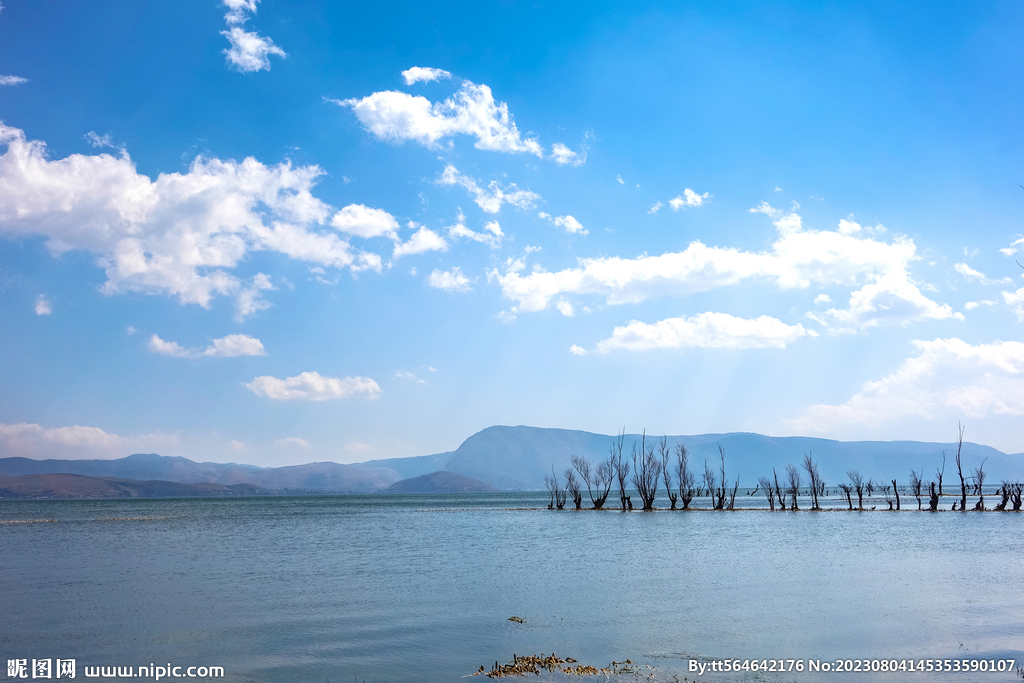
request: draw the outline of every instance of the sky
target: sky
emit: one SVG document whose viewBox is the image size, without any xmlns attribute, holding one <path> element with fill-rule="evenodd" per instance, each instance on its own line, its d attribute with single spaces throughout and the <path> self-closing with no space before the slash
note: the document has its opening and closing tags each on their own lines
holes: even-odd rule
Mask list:
<svg viewBox="0 0 1024 683">
<path fill-rule="evenodd" d="M 4 0 L 0 15 L 0 456 L 110 458 L 141 452 L 270 466 L 326 461 L 348 463 L 453 450 L 469 435 L 495 424 L 674 434 L 747 431 L 853 440 L 955 440 L 959 421 L 969 441 L 1024 453 L 1024 145 L 1024 6 L 1019 3 L 515 3 L 332 3 L 280 0 L 127 3 L 104 0 Z"/>
</svg>

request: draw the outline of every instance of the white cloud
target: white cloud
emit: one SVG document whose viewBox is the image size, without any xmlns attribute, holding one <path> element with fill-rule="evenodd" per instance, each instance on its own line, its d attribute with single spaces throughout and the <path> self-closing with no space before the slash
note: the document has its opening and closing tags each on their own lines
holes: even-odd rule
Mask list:
<svg viewBox="0 0 1024 683">
<path fill-rule="evenodd" d="M 395 91 L 377 92 L 360 99 L 330 100 L 343 107 L 350 107 L 366 130 L 379 139 L 397 142 L 411 140 L 433 149 L 438 148 L 440 140 L 460 134 L 476 137 L 475 147 L 483 150 L 507 152 L 525 152 L 543 157 L 543 150 L 535 138 L 522 138 L 506 103 L 495 103 L 490 87 L 466 80 L 453 96 L 441 102 L 432 103 L 423 97 Z"/>
<path fill-rule="evenodd" d="M 393 239 L 397 239 L 398 223 L 392 215 L 380 209 L 370 208 L 360 204 L 352 204 L 343 208 L 334 215 L 331 221 L 332 227 L 352 235 L 364 238 L 371 238 L 383 236 Z"/>
<path fill-rule="evenodd" d="M 230 272 L 252 251 L 272 251 L 315 264 L 352 270 L 381 269 L 379 256 L 355 249 L 333 232 L 317 232 L 311 229 L 324 223 L 334 210 L 311 194 L 321 170 L 315 166 L 294 168 L 288 162 L 269 167 L 250 157 L 240 162 L 197 157 L 187 173 L 160 174 L 155 180 L 138 173 L 127 153 L 85 155 L 75 154 L 53 162 L 47 158 L 45 143 L 26 140 L 23 131 L 0 124 L 0 144 L 8 148 L 0 157 L 0 235 L 11 239 L 40 234 L 54 256 L 73 250 L 91 251 L 108 278 L 100 291 L 109 295 L 129 291 L 175 295 L 183 303 L 208 307 L 216 295 L 238 295 L 244 282 Z"/>
<path fill-rule="evenodd" d="M 52 314 L 52 305 L 45 295 L 39 294 L 36 299 L 34 308 L 35 312 L 38 316 L 48 315 Z"/>
<path fill-rule="evenodd" d="M 648 214 L 653 215 L 657 213 L 663 206 L 663 204 L 661 201 L 657 201 L 649 207 Z"/>
<path fill-rule="evenodd" d="M 271 66 L 269 59 L 271 55 L 282 57 L 288 56 L 283 50 L 274 44 L 271 38 L 262 36 L 255 32 L 248 32 L 238 26 L 233 26 L 229 30 L 220 32 L 229 40 L 231 47 L 223 51 L 230 65 L 242 72 L 253 72 L 261 70 L 270 70 Z"/>
<path fill-rule="evenodd" d="M 616 177 L 616 181 L 621 185 L 625 184 L 624 183 L 624 181 L 621 177 L 621 175 L 617 175 Z"/>
<path fill-rule="evenodd" d="M 560 216 L 554 217 L 544 212 L 539 212 L 538 217 L 549 220 L 555 225 L 563 229 L 570 234 L 588 235 L 589 231 L 585 229 L 577 219 L 570 215 Z"/>
<path fill-rule="evenodd" d="M 238 452 L 243 452 L 247 450 L 247 447 L 244 443 L 237 440 L 229 440 L 229 446 L 233 451 Z"/>
<path fill-rule="evenodd" d="M 290 447 L 309 448 L 310 444 L 307 440 L 297 437 L 287 437 L 274 440 L 274 444 L 279 447 Z"/>
<path fill-rule="evenodd" d="M 137 331 L 137 330 L 134 326 L 130 325 L 129 324 L 126 328 L 126 334 L 130 336 L 130 335 L 134 335 Z"/>
<path fill-rule="evenodd" d="M 4 75 L 0 77 L 0 86 L 6 86 L 22 84 L 28 82 L 28 79 L 22 77 L 10 75 Z"/>
<path fill-rule="evenodd" d="M 262 298 L 262 290 L 276 290 L 267 274 L 259 273 L 252 279 L 250 286 L 241 289 L 236 296 L 236 313 L 234 318 L 237 322 L 241 322 L 250 315 L 258 311 L 269 309 L 273 305 Z"/>
<path fill-rule="evenodd" d="M 1000 252 L 1007 256 L 1012 256 L 1022 249 L 1024 246 L 1024 238 L 1020 238 L 1013 242 L 1009 247 L 1000 249 Z"/>
<path fill-rule="evenodd" d="M 395 378 L 406 380 L 425 385 L 429 384 L 426 380 L 420 379 L 413 373 L 405 371 L 395 370 Z"/>
<path fill-rule="evenodd" d="M 552 147 L 552 153 L 550 158 L 560 165 L 565 165 L 578 166 L 586 162 L 586 149 L 580 154 L 573 151 L 568 147 L 561 143 L 554 143 Z"/>
<path fill-rule="evenodd" d="M 412 85 L 419 81 L 426 82 L 448 79 L 452 77 L 451 73 L 442 69 L 426 67 L 412 67 L 402 72 L 402 75 L 407 85 Z"/>
<path fill-rule="evenodd" d="M 574 312 L 572 304 L 569 301 L 561 300 L 556 303 L 557 310 L 564 316 L 567 317 L 574 317 Z"/>
<path fill-rule="evenodd" d="M 51 428 L 46 428 L 34 423 L 0 424 L 0 451 L 9 456 L 29 457 L 36 459 L 56 458 L 70 459 L 109 458 L 122 457 L 133 452 L 175 445 L 178 441 L 173 435 L 151 434 L 126 437 L 107 432 L 100 428 L 79 425 Z"/>
<path fill-rule="evenodd" d="M 228 12 L 225 16 L 225 19 L 229 25 L 233 25 L 244 24 L 249 18 L 248 13 L 256 14 L 257 8 L 257 4 L 258 0 L 223 0 L 223 5 L 228 8 Z"/>
<path fill-rule="evenodd" d="M 587 354 L 587 350 L 574 344 L 570 346 L 569 351 L 572 355 L 582 356 Z"/>
<path fill-rule="evenodd" d="M 154 333 L 148 343 L 149 350 L 154 353 L 176 357 L 186 358 L 260 356 L 266 355 L 264 348 L 260 340 L 243 334 L 235 334 L 214 340 L 204 349 L 182 347 L 176 342 L 164 340 Z"/>
<path fill-rule="evenodd" d="M 965 310 L 972 310 L 981 306 L 986 306 L 990 307 L 996 304 L 996 302 L 991 300 L 981 300 L 983 301 L 971 302 L 966 302 L 964 306 Z"/>
<path fill-rule="evenodd" d="M 697 194 L 692 189 L 686 188 L 683 194 L 670 200 L 669 203 L 673 210 L 677 211 L 682 208 L 689 207 L 698 207 L 702 205 L 706 199 L 711 197 L 710 193 Z"/>
<path fill-rule="evenodd" d="M 505 297 L 516 302 L 510 313 L 540 311 L 565 294 L 591 294 L 603 296 L 608 305 L 638 303 L 652 297 L 669 295 L 682 296 L 737 284 L 754 278 L 769 282 L 781 289 L 805 289 L 813 284 L 854 286 L 847 309 L 808 314 L 834 332 L 861 330 L 884 324 L 904 324 L 923 319 L 962 319 L 962 315 L 925 297 L 911 278 L 908 266 L 918 258 L 913 240 L 898 236 L 888 243 L 829 231 L 803 230 L 799 214 L 777 212 L 769 206 L 764 212 L 776 216 L 775 225 L 779 235 L 769 252 L 747 252 L 732 248 L 709 247 L 695 240 L 683 251 L 658 256 L 581 258 L 577 267 L 554 272 L 537 269 L 527 275 L 521 274 L 522 267 L 488 271 L 488 279 L 499 283 Z"/>
<path fill-rule="evenodd" d="M 120 149 L 113 143 L 112 136 L 109 134 L 99 135 L 93 131 L 89 131 L 85 136 L 89 141 L 92 147 L 97 148 L 111 148 Z"/>
<path fill-rule="evenodd" d="M 314 371 L 283 379 L 279 379 L 272 376 L 261 376 L 244 385 L 258 396 L 279 400 L 302 400 L 319 401 L 363 395 L 371 400 L 379 397 L 382 392 L 377 383 L 370 378 L 358 377 L 335 378 L 322 376 Z"/>
<path fill-rule="evenodd" d="M 449 226 L 446 230 L 449 236 L 453 238 L 463 238 L 483 243 L 494 249 L 500 246 L 505 235 L 497 221 L 491 221 L 486 223 L 482 232 L 476 232 L 469 228 L 465 224 L 465 216 L 459 211 L 456 224 Z"/>
<path fill-rule="evenodd" d="M 1002 293 L 1005 303 L 1010 306 L 1013 306 L 1019 322 L 1024 322 L 1024 288 L 1020 288 L 1014 292 L 1003 291 Z"/>
<path fill-rule="evenodd" d="M 223 5 L 229 9 L 224 18 L 230 29 L 220 33 L 229 39 L 231 47 L 224 51 L 228 64 L 242 72 L 252 72 L 262 70 L 270 70 L 269 56 L 287 57 L 286 53 L 274 44 L 271 38 L 262 36 L 255 32 L 247 32 L 241 27 L 249 20 L 249 14 L 255 14 L 258 0 L 223 0 Z"/>
<path fill-rule="evenodd" d="M 954 267 L 957 272 L 970 282 L 979 282 L 985 284 L 1012 284 L 1013 280 L 1008 277 L 997 280 L 991 280 L 982 273 L 973 269 L 965 263 L 957 263 Z"/>
<path fill-rule="evenodd" d="M 906 360 L 896 372 L 877 381 L 866 382 L 860 392 L 841 405 L 811 405 L 802 416 L 789 422 L 798 434 L 833 433 L 850 427 L 875 428 L 886 423 L 901 422 L 914 418 L 943 421 L 950 425 L 961 419 L 978 419 L 1001 415 L 1024 416 L 1024 343 L 1010 341 L 975 345 L 953 338 L 913 342 L 920 354 Z"/>
<path fill-rule="evenodd" d="M 393 258 L 396 259 L 404 255 L 409 255 L 423 253 L 429 251 L 447 251 L 449 247 L 446 241 L 436 232 L 425 227 L 420 227 L 407 242 L 403 243 L 399 242 L 394 245 Z"/>
<path fill-rule="evenodd" d="M 464 276 L 459 267 L 455 267 L 450 271 L 440 271 L 436 269 L 429 275 L 428 280 L 429 286 L 451 292 L 456 291 L 467 291 L 471 289 L 470 280 Z"/>
<path fill-rule="evenodd" d="M 486 189 L 480 188 L 476 180 L 469 176 L 461 174 L 454 166 L 449 164 L 437 182 L 443 185 L 452 186 L 458 184 L 470 192 L 478 206 L 487 213 L 497 213 L 504 202 L 521 209 L 531 208 L 540 199 L 539 195 L 527 190 L 520 190 L 515 183 L 503 186 L 495 180 L 491 181 Z"/>
<path fill-rule="evenodd" d="M 817 296 L 814 300 L 815 305 L 819 305 L 823 304 L 832 303 L 832 299 L 829 295 L 822 293 Z"/>
<path fill-rule="evenodd" d="M 762 316 L 756 319 L 745 319 L 722 313 L 707 312 L 688 318 L 671 318 L 650 324 L 634 320 L 625 326 L 614 328 L 612 338 L 601 341 L 596 348 L 600 354 L 615 349 L 623 349 L 636 351 L 653 349 L 710 348 L 744 349 L 773 347 L 782 348 L 804 336 L 816 336 L 815 332 L 806 329 L 800 324 L 790 326 L 772 317 Z"/>
</svg>

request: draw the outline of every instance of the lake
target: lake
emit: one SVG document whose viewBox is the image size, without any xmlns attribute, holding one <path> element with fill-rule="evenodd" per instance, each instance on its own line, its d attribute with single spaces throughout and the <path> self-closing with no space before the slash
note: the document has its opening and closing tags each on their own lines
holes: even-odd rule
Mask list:
<svg viewBox="0 0 1024 683">
<path fill-rule="evenodd" d="M 903 498 L 903 510 L 855 512 L 694 511 L 690 512 L 548 511 L 546 493 L 504 493 L 455 496 L 363 496 L 75 501 L 0 501 L 0 653 L 7 659 L 75 658 L 80 679 L 86 666 L 192 665 L 224 667 L 227 681 L 316 682 L 454 681 L 517 655 L 554 653 L 600 667 L 629 658 L 654 680 L 748 681 L 903 680 L 1019 681 L 1013 673 L 713 673 L 689 674 L 689 660 L 740 659 L 971 659 L 1024 661 L 1024 516 L 1013 513 L 918 513 L 914 499 Z M 763 497 L 740 494 L 736 505 L 763 506 Z M 847 507 L 834 498 L 826 506 Z"/>
</svg>

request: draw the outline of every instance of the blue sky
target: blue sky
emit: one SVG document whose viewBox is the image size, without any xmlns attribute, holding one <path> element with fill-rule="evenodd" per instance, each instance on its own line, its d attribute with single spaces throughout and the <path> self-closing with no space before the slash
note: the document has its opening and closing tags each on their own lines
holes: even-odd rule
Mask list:
<svg viewBox="0 0 1024 683">
<path fill-rule="evenodd" d="M 493 423 L 678 434 L 733 431 L 859 439 L 953 440 L 960 420 L 969 439 L 1012 452 L 1024 451 L 1024 270 L 1024 173 L 1022 8 L 1020 4 L 762 3 L 558 3 L 557 8 L 511 3 L 328 3 L 242 0 L 224 2 L 138 3 L 4 0 L 0 28 L 0 453 L 33 457 L 118 457 L 137 451 L 267 465 L 417 455 L 453 449 L 467 436 Z"/>
</svg>

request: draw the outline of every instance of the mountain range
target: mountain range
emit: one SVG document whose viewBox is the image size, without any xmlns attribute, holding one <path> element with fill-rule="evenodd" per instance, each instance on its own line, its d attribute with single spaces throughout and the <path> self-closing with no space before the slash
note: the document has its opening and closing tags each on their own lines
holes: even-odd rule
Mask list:
<svg viewBox="0 0 1024 683">
<path fill-rule="evenodd" d="M 195 462 L 184 457 L 137 454 L 114 460 L 36 460 L 20 457 L 0 458 L 0 477 L 59 473 L 129 480 L 155 480 L 184 483 L 245 484 L 284 493 L 322 491 L 356 493 L 380 492 L 399 481 L 441 471 L 475 479 L 501 490 L 544 490 L 544 477 L 554 471 L 561 479 L 573 453 L 595 461 L 606 459 L 615 437 L 581 431 L 521 426 L 492 426 L 468 437 L 456 450 L 432 455 L 374 460 L 356 464 L 320 462 L 292 466 L 264 468 L 250 465 Z M 844 442 L 808 437 L 774 437 L 751 433 L 729 433 L 666 437 L 670 448 L 681 441 L 688 448 L 692 469 L 701 474 L 706 463 L 717 471 L 721 464 L 719 446 L 724 451 L 727 480 L 731 482 L 738 478 L 741 486 L 754 486 L 760 476 L 771 475 L 774 468 L 781 473 L 787 464 L 799 464 L 808 452 L 819 463 L 821 474 L 829 485 L 845 481 L 848 468 L 881 482 L 895 478 L 904 483 L 911 469 L 923 470 L 925 480 L 933 479 L 945 456 L 944 483 L 958 481 L 955 462 L 956 443 L 905 441 Z M 963 442 L 962 457 L 965 477 L 982 462 L 992 484 L 1004 479 L 1024 479 L 1024 453 L 1007 454 L 987 446 Z M 623 453 L 628 459 L 632 451 L 661 437 L 625 434 Z"/>
</svg>

